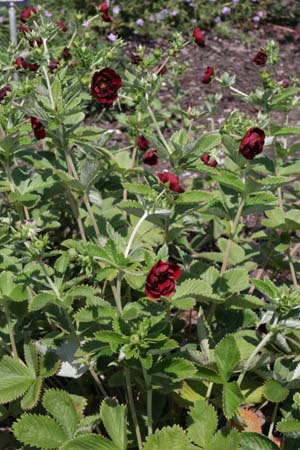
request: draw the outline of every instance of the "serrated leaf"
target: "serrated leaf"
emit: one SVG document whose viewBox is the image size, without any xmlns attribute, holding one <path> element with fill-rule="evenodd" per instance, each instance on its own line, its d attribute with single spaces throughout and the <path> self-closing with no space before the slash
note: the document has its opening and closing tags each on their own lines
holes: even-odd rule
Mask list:
<svg viewBox="0 0 300 450">
<path fill-rule="evenodd" d="M 236 366 L 240 363 L 240 353 L 233 335 L 229 335 L 222 339 L 218 344 L 215 349 L 215 356 L 216 362 L 220 375 L 224 381 L 228 380 Z"/>
<path fill-rule="evenodd" d="M 243 248 L 239 245 L 236 243 L 232 241 L 231 244 L 229 256 L 229 260 L 228 260 L 230 265 L 235 265 L 241 262 L 245 259 L 245 252 Z M 217 243 L 220 250 L 224 255 L 225 252 L 227 247 L 228 239 L 220 238 Z M 224 256 L 223 254 L 222 257 L 221 261 L 223 260 Z"/>
<path fill-rule="evenodd" d="M 232 382 L 224 384 L 223 391 L 223 406 L 224 414 L 227 419 L 231 419 L 235 414 L 237 410 L 241 403 L 243 403 L 245 400 L 243 395 L 238 384 L 235 382 Z"/>
<path fill-rule="evenodd" d="M 22 396 L 29 388 L 33 382 L 34 382 L 35 378 L 32 374 L 31 370 L 24 365 L 12 358 L 8 356 L 4 356 L 0 362 L 0 403 L 6 403 L 14 400 Z"/>
<path fill-rule="evenodd" d="M 130 193 L 135 194 L 139 194 L 145 196 L 149 196 L 158 194 L 157 193 L 151 187 L 145 184 L 131 183 L 123 183 L 124 188 Z"/>
<path fill-rule="evenodd" d="M 39 373 L 42 378 L 47 378 L 52 376 L 56 374 L 58 371 L 60 367 L 60 362 L 58 356 L 53 352 L 47 351 L 45 354 L 40 356 L 39 363 Z"/>
<path fill-rule="evenodd" d="M 248 288 L 249 286 L 249 279 L 247 270 L 243 269 L 230 269 L 225 272 L 222 279 L 226 280 L 226 287 L 228 291 L 232 293 L 236 293 L 244 290 Z"/>
<path fill-rule="evenodd" d="M 31 409 L 35 407 L 39 401 L 41 393 L 42 387 L 42 380 L 41 378 L 37 378 L 31 385 L 27 392 L 25 394 L 21 402 L 21 407 L 26 410 L 27 410 Z"/>
<path fill-rule="evenodd" d="M 264 280 L 253 279 L 252 282 L 253 285 L 261 292 L 266 295 L 271 299 L 273 299 L 277 296 L 278 290 L 277 288 L 271 280 L 266 277 Z"/>
<path fill-rule="evenodd" d="M 223 428 L 215 434 L 210 443 L 206 448 L 206 450 L 240 450 L 240 433 L 233 429 Z"/>
<path fill-rule="evenodd" d="M 54 418 L 61 425 L 69 439 L 72 438 L 74 435 L 78 426 L 80 419 L 71 396 L 67 392 L 60 390 L 50 389 L 44 394 L 42 402 L 44 407 Z"/>
<path fill-rule="evenodd" d="M 276 427 L 279 432 L 283 433 L 287 436 L 296 439 L 296 438 L 300 438 L 300 421 L 292 418 L 288 418 L 278 422 Z"/>
<path fill-rule="evenodd" d="M 212 133 L 207 133 L 201 136 L 194 145 L 193 152 L 199 152 L 199 156 L 205 153 L 209 153 L 210 151 L 221 143 L 221 134 L 217 132 L 210 132 Z"/>
<path fill-rule="evenodd" d="M 36 346 L 31 342 L 27 344 L 24 344 L 24 356 L 27 367 L 30 369 L 33 377 L 36 377 L 38 370 L 38 356 L 36 348 Z"/>
<path fill-rule="evenodd" d="M 203 203 L 205 205 L 212 203 L 218 200 L 218 195 L 215 193 L 208 192 L 204 191 L 193 190 L 191 191 L 185 192 L 176 198 L 176 204 L 189 203 L 195 203 L 199 204 Z"/>
<path fill-rule="evenodd" d="M 289 394 L 289 390 L 285 387 L 282 386 L 280 382 L 272 379 L 268 379 L 264 385 L 264 396 L 270 401 L 275 403 L 279 403 L 285 400 Z"/>
<path fill-rule="evenodd" d="M 13 425 L 13 430 L 16 437 L 19 441 L 27 445 L 40 449 L 50 450 L 59 448 L 68 438 L 64 431 L 55 420 L 49 417 L 36 415 L 24 415 Z"/>
<path fill-rule="evenodd" d="M 166 359 L 161 362 L 157 364 L 151 369 L 151 373 L 157 373 L 162 372 L 173 378 L 171 380 L 182 380 L 191 377 L 196 373 L 196 369 L 193 363 L 183 358 L 173 358 L 171 359 Z"/>
<path fill-rule="evenodd" d="M 245 185 L 241 179 L 236 175 L 228 171 L 222 171 L 217 178 L 217 180 L 220 184 L 230 188 L 238 192 L 244 193 L 246 189 Z"/>
<path fill-rule="evenodd" d="M 196 297 L 206 297 L 212 295 L 212 289 L 210 285 L 206 281 L 198 279 L 187 279 L 177 286 L 175 294 L 172 297 L 172 301 L 177 300 L 181 298 L 191 297 L 195 296 Z"/>
<path fill-rule="evenodd" d="M 190 437 L 191 441 L 204 448 L 209 445 L 211 439 L 217 428 L 218 420 L 217 414 L 214 408 L 205 401 L 203 400 L 198 400 L 190 410 L 189 415 L 192 419 L 193 423 L 188 427 L 188 436 Z"/>
<path fill-rule="evenodd" d="M 115 400 L 111 399 L 106 399 L 102 402 L 101 409 L 101 414 L 103 423 L 108 434 L 112 440 L 115 445 L 121 450 L 126 450 L 127 446 L 127 407 L 124 405 L 119 405 Z"/>
<path fill-rule="evenodd" d="M 54 301 L 58 299 L 56 297 L 53 293 L 47 292 L 43 293 L 41 293 L 37 295 L 30 300 L 29 306 L 29 310 L 32 311 L 37 311 L 43 308 L 50 303 L 50 304 L 56 302 Z"/>
<path fill-rule="evenodd" d="M 190 446 L 189 441 L 186 434 L 183 429 L 178 426 L 177 424 L 172 427 L 165 427 L 161 430 L 157 430 L 154 434 L 148 437 L 144 446 L 142 450 L 160 450 L 164 449 L 181 450 L 189 450 Z"/>
<path fill-rule="evenodd" d="M 91 434 L 87 434 L 78 437 L 69 441 L 62 446 L 59 450 L 121 450 L 115 446 L 112 442 L 105 438 L 99 435 Z"/>
<path fill-rule="evenodd" d="M 257 433 L 251 432 L 244 432 L 240 434 L 240 438 L 241 442 L 240 443 L 242 450 L 278 450 L 278 446 L 273 442 L 270 440 L 265 436 Z"/>
</svg>

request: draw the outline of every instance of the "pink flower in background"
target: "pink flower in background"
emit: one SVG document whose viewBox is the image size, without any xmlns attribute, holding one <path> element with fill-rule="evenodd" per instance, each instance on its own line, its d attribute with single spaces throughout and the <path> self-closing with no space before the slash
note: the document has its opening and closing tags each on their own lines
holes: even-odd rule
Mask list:
<svg viewBox="0 0 300 450">
<path fill-rule="evenodd" d="M 49 11 L 48 10 L 44 10 L 44 14 L 46 17 L 51 18 L 53 14 Z"/>
</svg>

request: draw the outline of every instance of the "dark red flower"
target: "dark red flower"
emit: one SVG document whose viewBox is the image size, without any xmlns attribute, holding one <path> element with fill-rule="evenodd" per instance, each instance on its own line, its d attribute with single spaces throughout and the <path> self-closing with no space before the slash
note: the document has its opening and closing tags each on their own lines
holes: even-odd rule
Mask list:
<svg viewBox="0 0 300 450">
<path fill-rule="evenodd" d="M 5 86 L 0 89 L 0 101 L 4 100 L 4 99 L 9 93 L 12 90 L 10 86 L 8 85 Z"/>
<path fill-rule="evenodd" d="M 21 57 L 17 57 L 15 61 L 16 69 L 18 70 L 23 69 L 31 71 L 37 71 L 39 67 L 40 66 L 36 63 L 31 63 L 23 59 L 25 58 Z"/>
<path fill-rule="evenodd" d="M 40 47 L 43 45 L 43 42 L 41 38 L 37 38 L 39 39 L 35 39 L 31 41 L 29 41 L 31 47 L 34 47 L 36 44 L 39 48 Z"/>
<path fill-rule="evenodd" d="M 265 65 L 267 61 L 267 55 L 266 51 L 262 48 L 252 57 L 252 60 L 255 64 L 260 65 Z"/>
<path fill-rule="evenodd" d="M 201 81 L 204 84 L 209 84 L 214 74 L 214 68 L 210 66 L 209 65 L 206 69 L 205 73 Z"/>
<path fill-rule="evenodd" d="M 22 22 L 26 22 L 26 20 L 33 15 L 35 15 L 37 12 L 36 8 L 32 7 L 34 6 L 30 6 L 21 11 L 20 15 L 20 19 Z"/>
<path fill-rule="evenodd" d="M 246 159 L 251 160 L 257 155 L 262 152 L 265 140 L 265 132 L 261 129 L 257 127 L 253 127 L 248 130 L 242 140 L 239 147 L 240 152 Z"/>
<path fill-rule="evenodd" d="M 91 92 L 94 97 L 102 104 L 106 107 L 110 107 L 118 98 L 118 91 L 122 86 L 122 81 L 120 77 L 113 69 L 107 67 L 103 69 L 94 73 L 92 80 L 91 87 Z"/>
<path fill-rule="evenodd" d="M 167 297 L 171 295 L 175 292 L 175 281 L 179 279 L 182 273 L 181 268 L 175 264 L 173 264 L 159 260 L 152 268 L 148 274 L 146 279 L 145 292 L 148 297 L 153 300 L 156 300 L 163 296 Z"/>
<path fill-rule="evenodd" d="M 109 23 L 112 22 L 112 19 L 108 12 L 103 12 L 102 16 L 101 16 L 103 20 L 104 21 Z"/>
<path fill-rule="evenodd" d="M 280 80 L 281 85 L 285 88 L 288 88 L 290 84 L 289 80 L 285 79 L 281 81 Z"/>
<path fill-rule="evenodd" d="M 43 139 L 47 136 L 44 125 L 42 124 L 38 118 L 30 116 L 31 125 L 32 129 L 35 136 L 37 140 L 39 140 Z"/>
<path fill-rule="evenodd" d="M 105 2 L 103 2 L 99 7 L 99 11 L 102 13 L 107 12 L 109 8 L 109 5 Z"/>
<path fill-rule="evenodd" d="M 152 166 L 157 165 L 158 162 L 157 149 L 154 149 L 149 151 L 145 154 L 144 154 L 142 159 L 144 164 L 146 164 Z"/>
<path fill-rule="evenodd" d="M 72 58 L 72 55 L 69 48 L 67 47 L 65 47 L 62 52 L 61 55 L 63 59 L 67 60 Z"/>
<path fill-rule="evenodd" d="M 17 26 L 18 30 L 24 34 L 29 33 L 31 31 L 30 28 L 29 28 L 26 26 L 22 24 L 21 23 L 18 27 Z"/>
<path fill-rule="evenodd" d="M 61 31 L 66 32 L 68 30 L 68 26 L 64 23 L 60 21 L 59 21 L 55 23 L 57 24 L 56 25 Z"/>
<path fill-rule="evenodd" d="M 213 160 L 214 161 L 210 161 L 210 156 L 207 154 L 201 156 L 201 159 L 204 163 L 206 165 L 214 168 L 215 167 L 217 166 L 217 161 Z"/>
<path fill-rule="evenodd" d="M 150 146 L 149 143 L 149 142 L 143 135 L 139 135 L 137 139 L 137 145 L 139 148 L 140 149 L 144 151 L 148 150 Z"/>
<path fill-rule="evenodd" d="M 193 36 L 195 41 L 199 46 L 204 47 L 205 45 L 205 39 L 203 34 L 200 28 L 199 27 L 195 27 L 193 31 Z"/>
<path fill-rule="evenodd" d="M 181 193 L 185 191 L 183 187 L 180 185 L 179 178 L 178 176 L 170 172 L 166 171 L 156 174 L 161 182 L 165 183 L 169 183 L 170 190 L 177 193 Z"/>
<path fill-rule="evenodd" d="M 55 59 L 51 61 L 50 61 L 48 65 L 48 67 L 50 71 L 50 72 L 54 72 L 57 68 L 59 64 L 59 60 Z"/>
<path fill-rule="evenodd" d="M 163 66 L 158 70 L 157 75 L 161 76 L 165 74 L 168 70 L 167 66 L 165 65 Z"/>
</svg>

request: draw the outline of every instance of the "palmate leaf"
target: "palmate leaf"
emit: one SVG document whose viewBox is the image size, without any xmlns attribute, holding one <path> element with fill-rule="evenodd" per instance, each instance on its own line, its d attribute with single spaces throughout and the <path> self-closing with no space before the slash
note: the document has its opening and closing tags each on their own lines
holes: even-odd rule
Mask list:
<svg viewBox="0 0 300 450">
<path fill-rule="evenodd" d="M 40 449 L 50 450 L 59 448 L 68 438 L 61 426 L 52 418 L 44 416 L 24 414 L 14 425 L 13 430 L 14 434 L 19 441 L 27 445 Z"/>
<path fill-rule="evenodd" d="M 194 146 L 193 152 L 197 152 L 200 155 L 204 153 L 209 153 L 210 151 L 221 143 L 221 134 L 217 132 L 210 132 L 212 133 L 207 133 L 203 135 L 199 138 Z"/>
<path fill-rule="evenodd" d="M 73 437 L 78 426 L 80 419 L 79 415 L 77 411 L 74 403 L 71 396 L 67 392 L 60 390 L 50 389 L 44 394 L 42 403 L 45 408 L 56 420 L 62 427 L 69 439 Z"/>
<path fill-rule="evenodd" d="M 189 415 L 193 422 L 188 428 L 188 436 L 190 437 L 191 441 L 202 447 L 206 448 L 209 444 L 217 428 L 218 420 L 217 414 L 214 408 L 205 401 L 203 400 L 198 400 L 190 410 Z"/>
<path fill-rule="evenodd" d="M 264 435 L 252 432 L 242 432 L 244 433 L 240 433 L 240 440 L 241 440 L 240 444 L 242 449 L 245 450 L 278 450 L 278 446 Z"/>
<path fill-rule="evenodd" d="M 0 404 L 9 402 L 14 400 L 22 396 L 29 388 L 36 378 L 32 373 L 32 371 L 23 364 L 8 356 L 4 356 L 0 362 Z"/>
<path fill-rule="evenodd" d="M 38 377 L 31 385 L 28 390 L 25 394 L 21 402 L 21 407 L 26 410 L 34 408 L 37 404 L 39 402 L 42 388 L 43 381 L 42 378 Z"/>
<path fill-rule="evenodd" d="M 223 406 L 224 414 L 227 419 L 231 419 L 233 417 L 241 403 L 243 403 L 245 400 L 240 388 L 236 382 L 232 382 L 224 384 L 223 391 Z"/>
<path fill-rule="evenodd" d="M 101 414 L 103 423 L 108 434 L 112 440 L 115 445 L 121 450 L 126 450 L 127 446 L 127 407 L 124 405 L 119 405 L 115 400 L 111 399 L 107 399 L 102 402 L 101 409 Z"/>
<path fill-rule="evenodd" d="M 144 446 L 142 450 L 160 450 L 164 449 L 181 450 L 187 450 L 190 448 L 190 444 L 187 435 L 181 427 L 175 425 L 172 427 L 164 427 L 163 429 L 156 431 L 153 435 L 148 437 Z"/>
</svg>

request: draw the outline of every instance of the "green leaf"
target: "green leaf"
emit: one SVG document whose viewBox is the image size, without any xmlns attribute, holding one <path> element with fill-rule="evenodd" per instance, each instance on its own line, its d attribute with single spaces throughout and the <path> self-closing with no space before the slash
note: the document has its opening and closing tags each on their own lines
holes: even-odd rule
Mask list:
<svg viewBox="0 0 300 450">
<path fill-rule="evenodd" d="M 161 450 L 165 449 L 179 450 L 189 450 L 190 446 L 189 441 L 186 434 L 183 429 L 178 426 L 177 424 L 172 427 L 165 427 L 161 430 L 157 430 L 154 434 L 148 437 L 144 446 L 142 450 Z"/>
<path fill-rule="evenodd" d="M 222 279 L 226 280 L 226 287 L 228 291 L 232 293 L 236 293 L 244 290 L 248 288 L 249 286 L 249 279 L 247 270 L 243 269 L 230 269 L 225 272 Z"/>
<path fill-rule="evenodd" d="M 241 179 L 236 175 L 228 171 L 223 170 L 217 178 L 217 180 L 220 184 L 230 188 L 238 192 L 244 193 L 246 189 L 245 185 Z"/>
<path fill-rule="evenodd" d="M 54 352 L 48 351 L 44 355 L 40 356 L 39 363 L 39 372 L 41 377 L 43 378 L 47 378 L 52 376 L 56 374 L 58 371 L 60 367 L 60 362 L 58 357 Z"/>
<path fill-rule="evenodd" d="M 151 373 L 157 373 L 162 372 L 170 376 L 174 380 L 182 380 L 191 377 L 196 373 L 196 369 L 193 363 L 183 358 L 174 358 L 170 359 L 166 359 L 161 362 L 157 364 L 151 369 Z"/>
<path fill-rule="evenodd" d="M 270 440 L 265 436 L 257 433 L 251 432 L 244 432 L 240 434 L 241 443 L 240 441 L 241 449 L 243 450 L 278 450 L 278 446 L 273 442 Z"/>
<path fill-rule="evenodd" d="M 124 405 L 119 405 L 115 400 L 111 399 L 106 399 L 102 402 L 101 409 L 101 414 L 103 423 L 108 434 L 112 440 L 115 445 L 121 450 L 126 450 L 127 446 L 127 407 Z"/>
<path fill-rule="evenodd" d="M 199 138 L 194 147 L 193 151 L 195 152 L 195 151 L 199 152 L 199 156 L 205 153 L 209 153 L 210 151 L 221 143 L 221 134 L 217 132 L 212 132 L 203 135 Z"/>
<path fill-rule="evenodd" d="M 187 279 L 177 286 L 175 294 L 172 297 L 172 301 L 182 298 L 195 296 L 196 298 L 201 297 L 206 297 L 212 295 L 212 289 L 210 285 L 206 281 L 198 279 Z"/>
<path fill-rule="evenodd" d="M 50 303 L 54 303 L 57 298 L 53 293 L 48 292 L 44 292 L 39 294 L 32 298 L 29 304 L 29 310 L 32 311 L 37 311 L 44 308 L 44 307 Z"/>
<path fill-rule="evenodd" d="M 192 190 L 192 191 L 185 192 L 176 198 L 176 204 L 180 204 L 184 203 L 185 204 L 194 203 L 206 205 L 209 203 L 212 203 L 218 200 L 218 195 L 215 193 L 208 192 L 196 190 Z"/>
<path fill-rule="evenodd" d="M 225 383 L 229 379 L 233 371 L 240 361 L 240 353 L 233 335 L 228 335 L 219 342 L 215 349 L 215 356 L 216 362 L 220 375 Z"/>
<path fill-rule="evenodd" d="M 0 363 L 0 403 L 6 403 L 14 400 L 22 396 L 29 388 L 33 382 L 34 382 L 35 378 L 32 374 L 31 370 L 24 365 L 12 358 L 8 356 L 4 356 Z"/>
<path fill-rule="evenodd" d="M 235 414 L 237 409 L 241 403 L 245 401 L 244 397 L 240 389 L 240 388 L 236 382 L 232 382 L 224 384 L 223 391 L 223 406 L 224 414 L 227 419 L 231 419 L 234 415 Z"/>
<path fill-rule="evenodd" d="M 292 418 L 287 418 L 277 423 L 276 430 L 283 433 L 287 436 L 296 439 L 296 438 L 300 438 L 300 421 Z"/>
<path fill-rule="evenodd" d="M 27 392 L 25 394 L 21 402 L 21 407 L 26 410 L 27 409 L 31 409 L 35 407 L 39 401 L 41 393 L 42 387 L 42 380 L 41 378 L 37 378 L 31 385 Z"/>
<path fill-rule="evenodd" d="M 245 257 L 245 252 L 243 248 L 239 245 L 236 243 L 232 241 L 231 244 L 229 256 L 229 260 L 228 260 L 230 265 L 236 265 L 241 262 L 244 261 Z M 217 241 L 219 249 L 221 250 L 223 254 L 221 260 L 221 262 L 224 258 L 224 255 L 227 247 L 228 239 L 221 238 Z"/>
<path fill-rule="evenodd" d="M 252 279 L 252 284 L 261 292 L 266 295 L 271 299 L 274 299 L 278 294 L 278 290 L 276 286 L 274 284 L 269 278 L 265 277 L 264 280 L 262 280 Z"/>
<path fill-rule="evenodd" d="M 275 403 L 279 403 L 285 400 L 289 394 L 289 390 L 285 387 L 282 386 L 280 382 L 272 379 L 268 379 L 264 385 L 264 390 L 263 392 L 266 399 L 270 401 Z"/>
<path fill-rule="evenodd" d="M 49 417 L 34 415 L 24 415 L 13 425 L 13 430 L 16 437 L 20 442 L 33 447 L 44 449 L 58 449 L 68 438 L 64 431 L 55 420 Z"/>
<path fill-rule="evenodd" d="M 188 435 L 191 440 L 198 445 L 204 448 L 209 445 L 213 435 L 217 429 L 218 419 L 215 409 L 204 400 L 198 400 L 190 410 L 189 415 L 192 418 L 193 422 L 188 428 Z"/>
<path fill-rule="evenodd" d="M 50 389 L 44 394 L 42 402 L 44 407 L 56 420 L 63 428 L 68 438 L 72 438 L 76 432 L 80 419 L 71 396 L 65 391 L 61 390 Z"/>
<path fill-rule="evenodd" d="M 211 443 L 207 446 L 205 450 L 240 450 L 240 437 L 241 433 L 238 433 L 237 430 L 225 428 L 223 428 L 215 434 L 211 441 Z"/>
<path fill-rule="evenodd" d="M 281 136 L 296 135 L 300 135 L 300 127 L 282 127 L 274 133 L 274 136 Z"/>
<path fill-rule="evenodd" d="M 99 435 L 91 434 L 85 434 L 87 435 L 82 435 L 64 444 L 59 450 L 121 450 L 115 446 L 112 442 L 105 438 Z"/>
<path fill-rule="evenodd" d="M 36 377 L 38 370 L 38 356 L 36 348 L 36 346 L 31 342 L 27 344 L 24 344 L 24 353 L 25 361 L 28 367 L 31 371 L 33 377 Z"/>
</svg>

